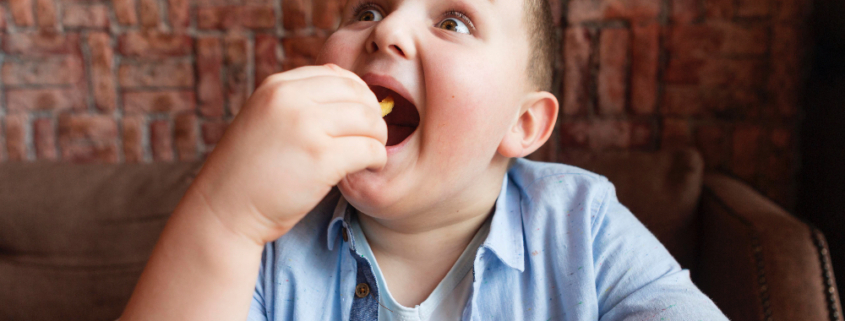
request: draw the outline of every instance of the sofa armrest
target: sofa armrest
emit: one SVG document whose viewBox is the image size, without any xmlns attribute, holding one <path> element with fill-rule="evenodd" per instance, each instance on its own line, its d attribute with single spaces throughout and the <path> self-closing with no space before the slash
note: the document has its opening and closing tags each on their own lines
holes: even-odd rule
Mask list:
<svg viewBox="0 0 845 321">
<path fill-rule="evenodd" d="M 823 235 L 818 230 L 807 225 L 747 185 L 725 175 L 709 173 L 704 177 L 704 187 L 701 200 L 701 254 L 698 271 L 694 271 L 694 280 L 732 320 L 827 320 L 842 321 L 841 308 L 826 244 Z"/>
</svg>

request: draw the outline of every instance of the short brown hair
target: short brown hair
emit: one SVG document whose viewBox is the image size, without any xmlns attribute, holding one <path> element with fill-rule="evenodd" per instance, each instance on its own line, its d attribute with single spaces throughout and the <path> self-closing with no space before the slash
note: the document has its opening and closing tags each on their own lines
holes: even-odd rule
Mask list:
<svg viewBox="0 0 845 321">
<path fill-rule="evenodd" d="M 553 19 L 550 6 L 547 0 L 525 0 L 524 19 L 526 24 L 530 45 L 529 52 L 528 71 L 529 80 L 533 83 L 537 90 L 551 91 L 555 59 L 555 53 L 557 49 L 557 38 Z"/>
</svg>

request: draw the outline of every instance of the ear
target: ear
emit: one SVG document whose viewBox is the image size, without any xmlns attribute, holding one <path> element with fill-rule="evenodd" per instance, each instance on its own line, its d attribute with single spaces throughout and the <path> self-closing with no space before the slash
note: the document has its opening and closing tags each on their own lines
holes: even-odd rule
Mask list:
<svg viewBox="0 0 845 321">
<path fill-rule="evenodd" d="M 545 91 L 540 91 L 527 94 L 521 105 L 518 116 L 511 125 L 509 129 L 505 134 L 498 148 L 498 153 L 505 157 L 514 158 L 525 156 L 533 152 L 548 140 L 554 128 L 556 122 L 559 106 L 556 97 L 550 93 Z"/>
</svg>

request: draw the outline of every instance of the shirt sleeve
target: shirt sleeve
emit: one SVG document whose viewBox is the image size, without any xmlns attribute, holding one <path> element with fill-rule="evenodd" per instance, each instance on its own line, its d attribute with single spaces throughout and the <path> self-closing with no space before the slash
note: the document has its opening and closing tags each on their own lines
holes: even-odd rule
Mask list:
<svg viewBox="0 0 845 321">
<path fill-rule="evenodd" d="M 679 264 L 656 238 L 629 210 L 618 201 L 613 186 L 609 186 L 592 225 L 594 267 L 596 271 L 596 289 L 598 297 L 600 320 L 727 320 L 727 318 L 712 301 L 692 283 L 687 269 L 681 269 Z"/>
<path fill-rule="evenodd" d="M 251 302 L 247 321 L 266 321 L 268 320 L 265 307 L 264 283 L 265 277 L 265 265 L 269 262 L 268 258 L 270 250 L 270 246 L 265 246 L 265 250 L 262 254 L 262 258 L 256 283 Z"/>
</svg>

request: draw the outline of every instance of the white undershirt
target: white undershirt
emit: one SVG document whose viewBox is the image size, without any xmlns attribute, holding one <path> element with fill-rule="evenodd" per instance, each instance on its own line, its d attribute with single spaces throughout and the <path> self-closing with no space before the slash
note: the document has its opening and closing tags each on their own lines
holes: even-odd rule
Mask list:
<svg viewBox="0 0 845 321">
<path fill-rule="evenodd" d="M 444 278 L 437 286 L 425 301 L 412 308 L 403 306 L 394 300 L 388 289 L 386 281 L 383 276 L 373 253 L 357 221 L 357 215 L 352 215 L 350 227 L 354 234 L 357 251 L 371 262 L 379 291 L 379 321 L 417 321 L 440 320 L 460 320 L 472 287 L 473 278 L 472 273 L 473 262 L 477 251 L 489 232 L 490 220 L 486 220 L 482 226 Z"/>
</svg>

